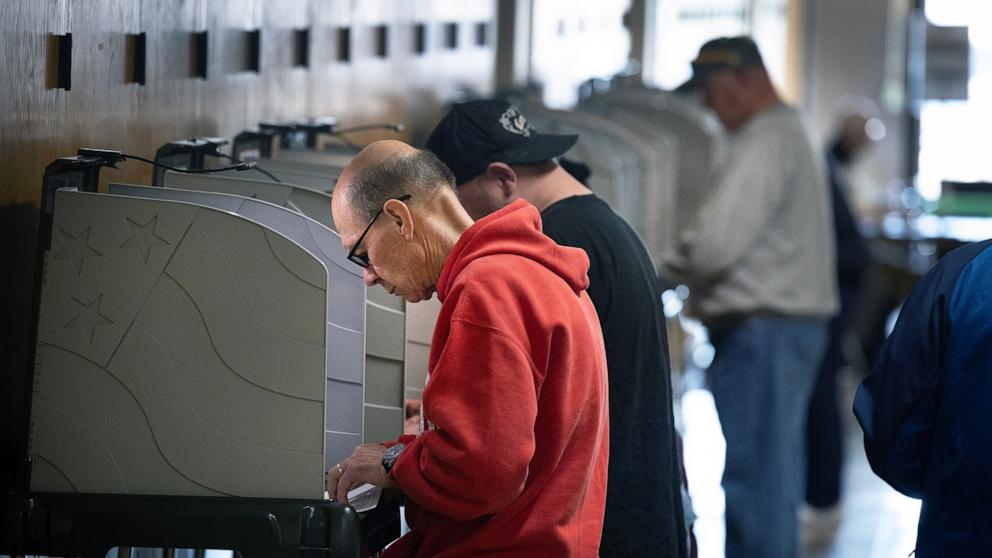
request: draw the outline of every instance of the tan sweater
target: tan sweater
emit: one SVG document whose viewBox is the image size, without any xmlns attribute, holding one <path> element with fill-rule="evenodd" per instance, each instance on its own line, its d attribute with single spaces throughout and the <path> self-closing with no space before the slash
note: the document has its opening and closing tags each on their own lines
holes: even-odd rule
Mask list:
<svg viewBox="0 0 992 558">
<path fill-rule="evenodd" d="M 760 313 L 829 317 L 838 309 L 835 266 L 834 235 L 828 186 L 823 159 L 813 147 L 802 119 L 795 109 L 783 103 L 761 112 L 730 138 L 729 150 L 719 179 L 683 239 L 682 259 L 678 264 L 690 287 L 690 310 L 705 323 L 730 316 Z"/>
</svg>

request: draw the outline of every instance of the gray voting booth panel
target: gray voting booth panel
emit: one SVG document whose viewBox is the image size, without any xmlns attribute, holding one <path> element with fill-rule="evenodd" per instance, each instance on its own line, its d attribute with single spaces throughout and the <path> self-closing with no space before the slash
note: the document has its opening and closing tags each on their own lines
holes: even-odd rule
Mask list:
<svg viewBox="0 0 992 558">
<path fill-rule="evenodd" d="M 404 370 L 406 335 L 405 303 L 402 299 L 387 294 L 382 288 L 367 289 L 366 320 L 366 345 L 365 440 L 371 442 L 394 439 L 403 429 Z M 330 196 L 290 185 L 222 176 L 187 175 L 166 173 L 165 188 L 233 194 L 265 201 L 291 209 L 334 230 L 330 215 Z M 304 204 L 290 203 L 294 199 L 320 200 L 321 210 L 310 211 L 317 202 Z"/>
<path fill-rule="evenodd" d="M 609 202 L 615 211 L 629 220 L 634 220 L 642 209 L 644 174 L 650 151 L 646 145 L 630 149 L 634 134 L 629 134 L 631 140 L 613 133 L 614 124 L 607 122 L 598 125 L 600 119 L 575 112 L 527 109 L 534 115 L 527 118 L 548 133 L 579 134 L 579 142 L 564 156 L 576 159 L 588 165 L 592 171 L 588 185 L 600 197 Z"/>
<path fill-rule="evenodd" d="M 324 151 L 311 149 L 303 150 L 295 150 L 283 149 L 276 154 L 273 160 L 282 163 L 309 165 L 320 168 L 325 168 L 333 170 L 339 170 L 345 167 L 357 153 L 353 153 L 338 151 Z"/>
<path fill-rule="evenodd" d="M 362 440 L 364 410 L 360 404 L 365 400 L 364 343 L 364 306 L 359 302 L 364 296 L 364 284 L 354 265 L 349 265 L 337 234 L 326 227 L 302 215 L 271 203 L 235 195 L 118 184 L 109 184 L 109 193 L 124 196 L 186 202 L 235 213 L 284 235 L 322 263 L 327 271 L 327 332 L 328 361 L 327 414 L 325 440 L 325 462 L 329 466 L 347 457 Z"/>
<path fill-rule="evenodd" d="M 407 335 L 405 374 L 405 393 L 407 399 L 422 399 L 427 374 L 430 346 L 441 305 L 435 295 L 431 299 L 414 304 L 407 305 Z"/>
<path fill-rule="evenodd" d="M 330 203 L 330 195 L 287 183 L 278 183 L 255 176 L 245 176 L 245 170 L 236 175 L 212 175 L 177 173 L 170 171 L 165 174 L 164 186 L 170 188 L 227 193 L 251 197 L 286 207 L 326 225 L 331 222 Z"/>
<path fill-rule="evenodd" d="M 429 349 L 437 316 L 440 310 L 440 304 L 436 297 L 428 301 L 424 301 L 414 305 L 406 305 L 406 337 L 404 370 L 405 384 L 405 398 L 410 399 L 421 399 L 426 380 Z M 315 149 L 299 150 L 279 150 L 274 159 L 265 159 L 259 162 L 266 169 L 289 182 L 302 183 L 314 180 L 323 186 L 327 176 L 337 177 L 356 154 L 336 145 L 328 150 Z M 386 295 L 379 288 L 371 289 L 370 295 L 380 305 L 385 305 L 402 311 L 404 307 L 401 302 Z"/>
<path fill-rule="evenodd" d="M 672 220 L 657 219 L 657 213 L 664 208 L 655 207 L 659 199 L 666 199 L 674 192 L 666 175 L 665 163 L 673 155 L 667 154 L 659 161 L 659 153 L 640 136 L 607 117 L 583 112 L 551 110 L 529 105 L 525 110 L 529 119 L 539 130 L 549 133 L 580 135 L 579 142 L 565 155 L 584 161 L 592 170 L 590 187 L 613 207 L 639 234 L 657 266 L 664 262 L 671 236 L 666 233 Z M 599 182 L 603 176 L 607 180 Z"/>
<path fill-rule="evenodd" d="M 684 230 L 695 216 L 709 192 L 723 151 L 724 134 L 718 120 L 699 106 L 669 92 L 635 86 L 616 87 L 591 99 L 594 104 L 601 103 L 628 112 L 649 125 L 670 132 L 678 141 L 679 163 L 677 167 L 677 193 L 678 209 L 674 214 L 677 230 Z"/>
<path fill-rule="evenodd" d="M 257 169 L 244 171 L 230 170 L 211 174 L 218 176 L 264 180 L 272 180 L 258 169 L 262 169 L 276 178 L 281 183 L 287 184 L 326 194 L 333 190 L 334 185 L 341 169 L 305 164 L 299 164 L 270 159 L 261 159 L 257 163 Z"/>
<path fill-rule="evenodd" d="M 264 168 L 286 182 L 297 184 L 306 188 L 327 193 L 332 190 L 343 166 L 339 167 L 300 162 L 282 159 L 263 159 L 258 162 Z"/>
<path fill-rule="evenodd" d="M 327 151 L 312 149 L 295 150 L 279 149 L 273 158 L 258 159 L 257 165 L 282 182 L 325 193 L 331 192 L 341 171 L 357 153 L 339 150 Z M 226 171 L 220 174 L 227 176 L 236 176 L 243 171 Z M 257 176 L 253 172 L 251 179 L 262 175 Z"/>
<path fill-rule="evenodd" d="M 388 294 L 379 286 L 367 290 L 367 304 L 366 371 L 367 377 L 366 434 L 366 442 L 377 442 L 394 439 L 403 430 L 404 412 L 404 373 L 406 334 L 405 303 L 402 299 Z"/>
<path fill-rule="evenodd" d="M 655 178 L 652 187 L 642 189 L 638 198 L 639 210 L 637 221 L 640 225 L 643 241 L 659 264 L 667 259 L 669 255 L 677 253 L 679 245 L 677 223 L 677 212 L 680 205 L 678 186 L 678 174 L 682 159 L 677 138 L 670 130 L 652 124 L 627 112 L 607 107 L 583 106 L 581 113 L 587 118 L 596 116 L 614 123 L 642 138 L 642 143 L 651 148 L 653 152 L 647 172 Z"/>
<path fill-rule="evenodd" d="M 404 394 L 407 399 L 420 399 L 425 385 L 430 342 L 440 305 L 436 298 L 406 307 L 406 335 L 404 374 L 405 380 Z M 279 150 L 273 159 L 264 159 L 258 162 L 261 166 L 281 179 L 298 184 L 325 184 L 328 176 L 338 177 L 341 171 L 356 154 L 338 149 L 326 151 L 317 149 L 306 150 Z M 376 304 L 387 305 L 391 303 L 402 311 L 403 306 L 398 306 L 381 292 L 374 292 L 369 295 L 378 300 Z"/>
<path fill-rule="evenodd" d="M 355 388 L 345 361 L 327 357 L 328 346 L 349 345 L 355 339 L 326 327 L 328 274 L 322 263 L 286 237 L 244 217 L 192 204 L 98 194 L 59 192 L 56 197 L 52 247 L 46 254 L 32 413 L 32 491 L 318 498 L 322 495 L 326 420 L 356 423 L 356 412 L 326 413 L 327 394 Z M 342 299 L 341 329 L 360 330 L 360 303 L 349 311 Z"/>
</svg>

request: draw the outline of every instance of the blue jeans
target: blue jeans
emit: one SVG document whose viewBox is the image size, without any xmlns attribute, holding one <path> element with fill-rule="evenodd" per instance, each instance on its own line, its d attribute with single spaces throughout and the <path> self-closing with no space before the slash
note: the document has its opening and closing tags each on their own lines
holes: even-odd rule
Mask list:
<svg viewBox="0 0 992 558">
<path fill-rule="evenodd" d="M 722 482 L 726 497 L 726 558 L 794 558 L 798 552 L 798 530 L 797 511 L 804 494 L 804 441 L 807 407 L 826 340 L 826 319 L 760 316 L 741 319 L 714 334 L 715 358 L 707 373 L 709 386 L 712 391 L 726 441 L 726 464 Z"/>
</svg>

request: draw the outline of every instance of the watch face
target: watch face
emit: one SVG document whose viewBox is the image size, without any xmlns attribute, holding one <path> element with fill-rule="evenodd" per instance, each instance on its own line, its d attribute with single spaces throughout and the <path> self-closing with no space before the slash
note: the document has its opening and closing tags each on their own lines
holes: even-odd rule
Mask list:
<svg viewBox="0 0 992 558">
<path fill-rule="evenodd" d="M 391 470 L 392 466 L 401 454 L 405 447 L 405 444 L 396 444 L 385 451 L 383 458 L 382 463 L 387 473 Z"/>
</svg>

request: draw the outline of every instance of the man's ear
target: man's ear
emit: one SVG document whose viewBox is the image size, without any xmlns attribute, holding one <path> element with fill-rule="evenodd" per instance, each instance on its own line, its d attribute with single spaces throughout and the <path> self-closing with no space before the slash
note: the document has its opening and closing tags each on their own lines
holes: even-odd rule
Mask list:
<svg viewBox="0 0 992 558">
<path fill-rule="evenodd" d="M 513 168 L 508 164 L 501 162 L 494 162 L 487 165 L 486 174 L 491 178 L 498 182 L 501 195 L 504 197 L 507 202 L 514 200 L 517 196 L 518 185 L 517 176 Z"/>
<path fill-rule="evenodd" d="M 384 217 L 388 219 L 391 225 L 405 240 L 409 241 L 413 239 L 414 229 L 414 225 L 412 213 L 408 205 L 402 201 L 395 199 L 389 199 L 384 203 L 383 210 Z"/>
</svg>

